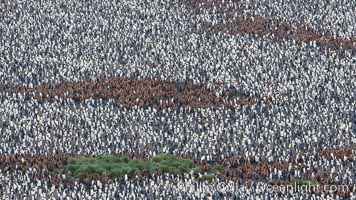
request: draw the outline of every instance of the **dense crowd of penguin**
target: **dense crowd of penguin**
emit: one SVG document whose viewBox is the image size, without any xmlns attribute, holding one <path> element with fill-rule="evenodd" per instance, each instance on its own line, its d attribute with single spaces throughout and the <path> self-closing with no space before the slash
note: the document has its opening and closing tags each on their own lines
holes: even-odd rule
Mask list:
<svg viewBox="0 0 356 200">
<path fill-rule="evenodd" d="M 356 168 L 355 163 L 356 144 L 355 85 L 356 53 L 355 16 L 356 3 L 352 0 L 334 1 L 319 0 L 310 2 L 298 1 L 234 1 L 230 0 L 210 1 L 139 0 L 101 1 L 32 1 L 19 0 L 15 1 L 0 1 L 0 197 L 14 199 L 146 199 L 269 199 L 280 197 L 291 199 L 344 198 L 355 199 Z M 140 180 L 123 177 L 109 181 L 91 180 L 87 183 L 75 180 L 67 174 L 54 175 L 50 169 L 64 166 L 69 155 L 95 155 L 110 154 L 144 158 L 151 158 L 161 153 L 167 153 L 195 160 L 196 164 L 208 167 L 214 163 L 221 163 L 224 171 L 215 174 L 214 183 L 203 182 L 192 173 L 175 176 L 168 174 L 155 174 Z M 294 178 L 306 178 L 322 185 L 347 185 L 348 191 L 329 191 L 284 193 L 256 191 L 258 182 L 273 184 L 293 183 Z M 225 191 L 216 189 L 219 184 L 230 182 L 250 186 L 245 190 Z M 206 191 L 207 186 L 217 190 Z"/>
</svg>

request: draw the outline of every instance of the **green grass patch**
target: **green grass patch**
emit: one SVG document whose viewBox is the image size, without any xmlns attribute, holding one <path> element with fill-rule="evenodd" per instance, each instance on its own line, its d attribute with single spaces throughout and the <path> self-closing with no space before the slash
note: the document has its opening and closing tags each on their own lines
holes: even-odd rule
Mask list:
<svg viewBox="0 0 356 200">
<path fill-rule="evenodd" d="M 200 173 L 201 175 L 204 171 L 204 169 L 200 167 L 196 167 L 198 168 L 194 168 L 193 171 L 196 173 Z"/>
<path fill-rule="evenodd" d="M 222 170 L 222 166 L 218 164 L 216 165 L 212 168 L 212 171 L 217 171 L 221 172 Z"/>
<path fill-rule="evenodd" d="M 297 188 L 295 189 L 298 191 L 301 189 L 308 189 L 309 186 L 313 186 L 315 184 L 311 181 L 299 179 L 295 179 L 295 184 Z"/>
<path fill-rule="evenodd" d="M 314 185 L 312 181 L 310 181 L 299 179 L 295 179 L 295 182 L 297 186 L 307 185 L 307 186 L 311 185 L 310 186 Z"/>
<path fill-rule="evenodd" d="M 212 182 L 215 176 L 213 175 L 215 174 L 206 174 L 202 175 L 202 180 L 205 181 Z"/>
<path fill-rule="evenodd" d="M 63 173 L 64 173 L 64 169 L 55 168 L 54 170 L 54 174 L 57 175 Z"/>
<path fill-rule="evenodd" d="M 187 159 L 180 159 L 172 155 L 168 154 L 160 154 L 152 159 L 150 162 L 144 162 L 124 156 L 120 158 L 112 155 L 101 155 L 94 157 L 72 157 L 68 158 L 67 166 L 63 169 L 55 169 L 54 171 L 56 174 L 65 173 L 69 171 L 77 178 L 84 179 L 87 173 L 89 177 L 97 175 L 101 178 L 104 171 L 107 176 L 114 179 L 115 178 L 122 177 L 126 174 L 131 178 L 136 175 L 140 177 L 142 176 L 142 172 L 145 168 L 149 173 L 157 173 L 160 169 L 164 173 L 168 173 L 176 175 L 184 173 L 187 173 L 195 166 L 194 161 Z"/>
</svg>

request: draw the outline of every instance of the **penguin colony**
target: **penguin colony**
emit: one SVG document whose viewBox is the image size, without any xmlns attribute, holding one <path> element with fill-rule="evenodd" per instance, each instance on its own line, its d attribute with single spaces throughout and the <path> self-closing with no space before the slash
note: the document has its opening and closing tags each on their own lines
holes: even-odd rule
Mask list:
<svg viewBox="0 0 356 200">
<path fill-rule="evenodd" d="M 4 199 L 269 199 L 277 198 L 296 199 L 355 199 L 355 155 L 356 151 L 355 120 L 356 20 L 355 16 L 356 4 L 353 0 L 278 1 L 192 0 L 166 0 L 74 1 L 12 1 L 0 0 L 0 196 Z M 219 163 L 224 170 L 215 173 L 213 183 L 201 181 L 201 174 L 189 173 L 175 176 L 160 172 L 139 178 L 118 177 L 114 179 L 89 177 L 83 181 L 76 180 L 71 174 L 54 174 L 53 169 L 64 167 L 69 156 L 124 155 L 146 161 L 161 153 L 167 153 L 194 160 L 196 165 L 209 171 L 213 164 Z M 257 184 L 261 182 L 271 185 L 292 185 L 297 177 L 321 185 L 346 185 L 348 191 L 280 192 L 259 192 Z M 233 183 L 250 189 L 229 191 L 202 189 L 201 185 L 214 188 L 223 183 Z M 176 185 L 189 185 L 192 187 L 180 187 Z"/>
</svg>

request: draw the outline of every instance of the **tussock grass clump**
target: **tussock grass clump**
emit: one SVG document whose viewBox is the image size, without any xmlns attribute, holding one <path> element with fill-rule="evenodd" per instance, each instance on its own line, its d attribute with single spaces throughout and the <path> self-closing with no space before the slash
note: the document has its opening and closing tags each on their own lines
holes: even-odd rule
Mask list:
<svg viewBox="0 0 356 200">
<path fill-rule="evenodd" d="M 217 171 L 221 172 L 222 170 L 222 166 L 218 164 L 219 165 L 215 165 L 212 169 L 212 171 Z"/>
<path fill-rule="evenodd" d="M 196 167 L 198 168 L 194 168 L 193 171 L 196 173 L 200 173 L 201 175 L 204 171 L 204 169 L 200 167 Z"/>
<path fill-rule="evenodd" d="M 214 174 L 205 174 L 203 175 L 202 176 L 202 180 L 205 181 L 212 182 L 214 178 Z"/>
<path fill-rule="evenodd" d="M 194 166 L 194 161 L 187 159 L 180 159 L 172 155 L 166 154 L 160 154 L 152 159 L 150 162 L 144 162 L 124 156 L 120 158 L 112 155 L 102 155 L 94 157 L 71 157 L 68 159 L 67 166 L 63 169 L 56 169 L 54 173 L 65 173 L 69 171 L 77 178 L 79 178 L 82 180 L 87 176 L 91 177 L 97 175 L 101 178 L 105 171 L 106 177 L 112 178 L 123 177 L 126 173 L 130 179 L 136 175 L 142 178 L 143 172 L 152 173 L 156 173 L 159 171 L 176 175 L 189 172 Z"/>
<path fill-rule="evenodd" d="M 299 191 L 299 190 L 304 188 L 305 189 L 309 187 L 314 185 L 315 184 L 311 181 L 309 181 L 301 179 L 295 179 L 295 186 L 297 187 L 296 190 Z"/>
<path fill-rule="evenodd" d="M 312 181 L 310 181 L 299 179 L 295 179 L 295 184 L 298 186 L 307 185 L 305 186 L 310 186 L 314 185 Z"/>
</svg>

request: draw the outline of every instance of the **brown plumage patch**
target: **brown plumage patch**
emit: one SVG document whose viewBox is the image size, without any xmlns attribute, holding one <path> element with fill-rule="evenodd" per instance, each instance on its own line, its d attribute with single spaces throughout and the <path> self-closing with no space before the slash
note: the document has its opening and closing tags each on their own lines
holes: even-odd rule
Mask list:
<svg viewBox="0 0 356 200">
<path fill-rule="evenodd" d="M 159 78 L 137 79 L 132 79 L 125 77 L 107 77 L 94 82 L 90 82 L 83 80 L 78 83 L 71 83 L 65 82 L 57 84 L 52 84 L 40 85 L 34 88 L 18 87 L 13 87 L 13 92 L 24 94 L 28 100 L 30 96 L 40 102 L 72 99 L 76 101 L 82 102 L 88 99 L 100 99 L 107 100 L 112 99 L 115 106 L 122 105 L 128 108 L 135 106 L 144 107 L 153 107 L 158 110 L 169 108 L 174 109 L 180 107 L 184 108 L 189 107 L 193 109 L 199 108 L 218 107 L 226 106 L 228 107 L 241 105 L 242 106 L 250 106 L 256 103 L 256 98 L 241 94 L 234 93 L 229 89 L 224 90 L 222 96 L 216 96 L 216 89 L 208 89 L 206 83 L 193 84 L 187 81 L 180 83 L 164 81 Z"/>
</svg>

